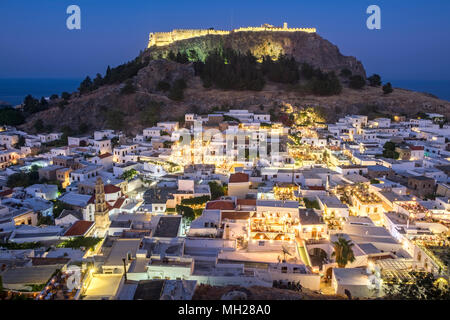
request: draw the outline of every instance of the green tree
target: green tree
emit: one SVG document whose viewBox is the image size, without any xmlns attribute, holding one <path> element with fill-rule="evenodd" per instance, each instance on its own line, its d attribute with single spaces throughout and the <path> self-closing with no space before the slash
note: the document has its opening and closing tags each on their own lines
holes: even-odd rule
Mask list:
<svg viewBox="0 0 450 320">
<path fill-rule="evenodd" d="M 53 200 L 53 216 L 54 218 L 58 218 L 64 209 L 65 210 L 71 210 L 73 209 L 71 205 L 66 203 L 59 200 Z"/>
<path fill-rule="evenodd" d="M 190 222 L 194 220 L 195 218 L 195 214 L 194 210 L 190 207 L 189 206 L 177 205 L 176 208 L 176 210 L 178 214 L 183 216 L 186 220 Z"/>
<path fill-rule="evenodd" d="M 352 247 L 355 245 L 349 240 L 344 239 L 346 238 L 340 237 L 339 237 L 337 241 L 333 242 L 332 242 L 334 247 L 334 251 L 331 256 L 335 257 L 335 259 L 337 263 L 339 268 L 345 268 L 346 265 L 350 262 L 356 261 L 355 260 L 355 258 Z"/>
<path fill-rule="evenodd" d="M 187 199 L 183 199 L 181 202 L 181 205 L 185 206 L 202 205 L 206 203 L 211 200 L 210 196 L 201 196 L 199 197 L 191 198 Z"/>
<path fill-rule="evenodd" d="M 315 73 L 315 69 L 311 65 L 307 63 L 303 63 L 301 66 L 301 73 L 302 77 L 303 77 L 308 80 L 312 79 Z"/>
<path fill-rule="evenodd" d="M 4 108 L 0 108 L 0 125 L 6 125 L 15 126 L 23 124 L 25 122 L 25 118 L 21 111 L 14 109 L 10 107 L 6 107 Z"/>
<path fill-rule="evenodd" d="M 18 141 L 14 146 L 16 149 L 20 149 L 21 147 L 25 146 L 26 141 L 25 136 L 21 135 L 20 134 Z"/>
<path fill-rule="evenodd" d="M 340 94 L 342 90 L 342 85 L 337 77 L 334 72 L 324 73 L 317 69 L 317 73 L 310 82 L 309 85 L 313 94 L 321 96 L 328 96 Z"/>
<path fill-rule="evenodd" d="M 300 74 L 299 69 L 297 63 L 293 57 L 289 57 L 286 55 L 280 54 L 277 60 L 274 61 L 270 56 L 263 57 L 263 61 L 261 67 L 263 73 L 270 81 L 282 83 L 288 83 L 292 84 L 297 83 L 300 78 Z"/>
<path fill-rule="evenodd" d="M 61 98 L 65 100 L 69 100 L 71 96 L 71 94 L 67 92 L 63 92 L 61 95 Z"/>
<path fill-rule="evenodd" d="M 82 94 L 89 92 L 93 89 L 93 84 L 91 79 L 88 75 L 80 84 L 78 91 Z"/>
<path fill-rule="evenodd" d="M 307 198 L 303 198 L 303 202 L 304 202 L 306 208 L 311 209 L 315 209 L 320 210 L 320 206 L 317 200 L 310 200 Z"/>
<path fill-rule="evenodd" d="M 215 181 L 210 181 L 208 184 L 210 188 L 211 195 L 211 199 L 214 200 L 215 200 L 225 195 L 225 188 L 221 185 Z"/>
<path fill-rule="evenodd" d="M 221 50 L 216 49 L 207 56 L 204 63 L 200 62 L 194 63 L 195 74 L 200 76 L 203 82 L 204 87 L 208 88 L 213 85 L 220 89 L 231 90 L 248 90 L 261 91 L 265 84 L 264 75 L 260 69 L 256 57 L 249 52 L 243 54 L 234 50 L 229 48 Z"/>
<path fill-rule="evenodd" d="M 38 171 L 33 170 L 27 173 L 23 172 L 13 174 L 9 176 L 8 175 L 7 186 L 10 188 L 23 187 L 25 188 L 31 185 L 35 184 L 39 182 L 39 175 Z"/>
<path fill-rule="evenodd" d="M 369 84 L 370 86 L 377 87 L 381 85 L 382 84 L 380 75 L 376 74 L 374 74 L 368 78 Z"/>
<path fill-rule="evenodd" d="M 103 79 L 101 75 L 102 74 L 97 73 L 96 76 L 93 81 L 92 85 L 93 89 L 97 89 L 98 88 L 102 85 L 103 85 Z"/>
<path fill-rule="evenodd" d="M 450 300 L 450 292 L 448 282 L 436 279 L 432 273 L 413 271 L 409 273 L 409 277 L 399 279 L 398 277 L 391 277 L 383 280 L 383 290 L 385 294 L 385 299 L 400 300 Z"/>
<path fill-rule="evenodd" d="M 387 141 L 383 147 L 383 157 L 387 158 L 398 159 L 399 157 L 399 153 L 395 151 L 396 145 L 396 144 L 390 141 Z"/>
<path fill-rule="evenodd" d="M 34 98 L 33 96 L 29 94 L 24 99 L 23 105 L 23 109 L 25 113 L 30 114 L 36 113 L 43 110 L 39 100 Z"/>
<path fill-rule="evenodd" d="M 126 171 L 121 175 L 121 179 L 126 180 L 128 181 L 132 179 L 137 175 L 138 175 L 138 173 L 135 169 L 131 169 Z"/>
<path fill-rule="evenodd" d="M 382 89 L 384 94 L 389 94 L 393 92 L 392 84 L 389 81 L 388 83 L 384 85 Z"/>
</svg>

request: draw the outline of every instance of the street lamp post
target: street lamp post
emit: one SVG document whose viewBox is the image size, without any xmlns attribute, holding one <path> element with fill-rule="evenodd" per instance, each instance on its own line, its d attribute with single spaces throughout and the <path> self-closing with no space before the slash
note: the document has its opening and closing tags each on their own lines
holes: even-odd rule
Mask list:
<svg viewBox="0 0 450 320">
<path fill-rule="evenodd" d="M 124 273 L 125 281 L 127 281 L 127 277 L 126 262 L 126 258 L 124 258 L 122 259 L 124 268 Z"/>
</svg>

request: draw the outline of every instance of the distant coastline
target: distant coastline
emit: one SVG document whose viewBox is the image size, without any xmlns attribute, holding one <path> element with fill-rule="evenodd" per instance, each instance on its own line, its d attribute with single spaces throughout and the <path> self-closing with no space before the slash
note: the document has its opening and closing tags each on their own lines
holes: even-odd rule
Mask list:
<svg viewBox="0 0 450 320">
<path fill-rule="evenodd" d="M 33 95 L 35 98 L 48 97 L 55 93 L 59 95 L 64 91 L 71 92 L 76 91 L 82 79 L 80 78 L 66 78 L 62 79 L 52 78 L 0 78 L 0 101 L 9 103 L 14 106 L 22 103 L 24 98 L 29 94 Z M 450 101 L 450 80 L 436 81 L 408 80 L 389 80 L 394 87 L 432 94 L 440 99 Z"/>
<path fill-rule="evenodd" d="M 76 91 L 82 79 L 80 78 L 0 78 L 0 101 L 9 103 L 14 106 L 22 103 L 25 97 L 29 94 L 33 95 L 35 98 L 48 97 L 53 94 L 61 95 L 62 92 L 66 91 L 70 93 Z"/>
</svg>

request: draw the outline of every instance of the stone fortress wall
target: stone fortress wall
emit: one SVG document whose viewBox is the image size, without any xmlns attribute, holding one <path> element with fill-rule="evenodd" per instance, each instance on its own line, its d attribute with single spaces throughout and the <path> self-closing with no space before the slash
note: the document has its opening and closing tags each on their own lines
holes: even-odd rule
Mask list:
<svg viewBox="0 0 450 320">
<path fill-rule="evenodd" d="M 317 28 L 288 28 L 287 23 L 284 23 L 283 27 L 277 27 L 267 24 L 265 24 L 260 27 L 242 27 L 231 31 L 208 29 L 176 29 L 171 32 L 162 32 L 150 33 L 149 38 L 148 48 L 155 46 L 163 46 L 168 45 L 176 41 L 197 37 L 209 35 L 227 35 L 234 32 L 259 32 L 263 31 L 282 32 L 300 32 L 315 33 Z"/>
</svg>

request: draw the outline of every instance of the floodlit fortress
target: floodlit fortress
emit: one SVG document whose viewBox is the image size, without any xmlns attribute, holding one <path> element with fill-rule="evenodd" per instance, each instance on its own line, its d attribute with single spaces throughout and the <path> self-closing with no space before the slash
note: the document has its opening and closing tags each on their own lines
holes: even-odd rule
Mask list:
<svg viewBox="0 0 450 320">
<path fill-rule="evenodd" d="M 236 32 L 260 32 L 264 31 L 281 32 L 300 32 L 315 33 L 317 28 L 288 28 L 286 21 L 282 27 L 276 27 L 272 25 L 268 24 L 264 24 L 260 27 L 242 27 L 231 31 L 208 29 L 176 29 L 171 32 L 162 32 L 150 33 L 149 38 L 148 48 L 155 46 L 163 46 L 168 45 L 176 41 L 182 40 L 209 35 L 227 35 Z"/>
</svg>

